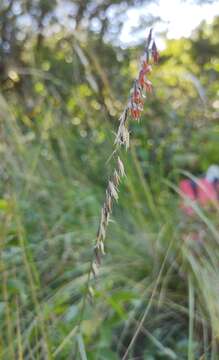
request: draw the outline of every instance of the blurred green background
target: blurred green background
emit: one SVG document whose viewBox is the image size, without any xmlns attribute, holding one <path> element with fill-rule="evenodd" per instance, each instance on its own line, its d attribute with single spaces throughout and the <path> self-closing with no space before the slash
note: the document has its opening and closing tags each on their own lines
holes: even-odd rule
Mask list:
<svg viewBox="0 0 219 360">
<path fill-rule="evenodd" d="M 153 70 L 151 78 L 155 92 L 147 98 L 140 123 L 130 121 L 131 149 L 121 154 L 127 172 L 119 192 L 119 201 L 114 208 L 106 243 L 106 252 L 94 290 L 93 304 L 87 304 L 80 332 L 78 325 L 89 263 L 95 238 L 106 185 L 112 166 L 107 160 L 112 152 L 119 116 L 127 100 L 134 79 L 138 73 L 139 59 L 144 47 L 144 39 L 125 46 L 118 42 L 123 20 L 122 14 L 150 1 L 94 0 L 57 1 L 43 0 L 1 0 L 0 7 L 0 234 L 0 360 L 42 360 L 47 359 L 116 360 L 122 358 L 143 316 L 144 321 L 136 340 L 130 349 L 127 359 L 151 360 L 170 359 L 219 359 L 219 235 L 218 207 L 210 210 L 195 207 L 196 215 L 188 220 L 179 207 L 178 184 L 185 174 L 201 175 L 211 163 L 219 164 L 219 19 L 216 15 L 212 23 L 202 22 L 189 38 L 166 39 L 159 63 Z M 156 15 L 142 18 L 139 28 L 145 30 L 145 40 L 151 24 L 156 29 Z M 69 9 L 67 18 L 63 18 L 61 9 Z M 194 241 L 193 234 L 198 232 L 201 241 Z M 113 20 L 108 16 L 113 9 Z"/>
</svg>

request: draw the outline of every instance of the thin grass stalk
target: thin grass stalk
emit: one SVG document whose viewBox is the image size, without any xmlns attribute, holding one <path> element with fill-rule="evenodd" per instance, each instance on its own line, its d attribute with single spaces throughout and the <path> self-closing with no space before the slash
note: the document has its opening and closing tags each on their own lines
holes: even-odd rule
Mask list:
<svg viewBox="0 0 219 360">
<path fill-rule="evenodd" d="M 141 61 L 140 70 L 131 90 L 129 99 L 119 119 L 119 124 L 114 144 L 114 150 L 112 156 L 115 160 L 115 165 L 111 176 L 108 181 L 106 189 L 105 198 L 101 211 L 100 220 L 94 247 L 93 254 L 88 272 L 88 276 L 85 291 L 83 298 L 81 311 L 79 319 L 79 332 L 82 323 L 87 299 L 92 300 L 94 292 L 90 282 L 97 277 L 102 257 L 105 253 L 104 244 L 107 230 L 114 203 L 118 201 L 118 192 L 120 183 L 125 176 L 125 170 L 123 162 L 119 156 L 119 152 L 121 148 L 129 149 L 129 131 L 128 124 L 129 118 L 135 121 L 139 121 L 142 112 L 145 99 L 147 94 L 153 92 L 152 84 L 148 77 L 152 70 L 152 61 L 155 65 L 158 62 L 159 54 L 158 54 L 155 42 L 152 38 L 152 29 L 151 29 L 147 38 L 144 52 Z"/>
</svg>

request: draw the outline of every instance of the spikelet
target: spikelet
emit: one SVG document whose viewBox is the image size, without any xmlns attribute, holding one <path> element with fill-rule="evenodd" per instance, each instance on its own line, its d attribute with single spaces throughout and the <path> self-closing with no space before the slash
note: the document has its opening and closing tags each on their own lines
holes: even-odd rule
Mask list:
<svg viewBox="0 0 219 360">
<path fill-rule="evenodd" d="M 118 172 L 121 177 L 124 177 L 125 176 L 125 172 L 123 163 L 120 158 L 119 155 L 117 159 Z"/>
<path fill-rule="evenodd" d="M 98 267 L 96 262 L 94 260 L 91 265 L 91 270 L 94 277 L 96 277 L 98 274 Z"/>
<path fill-rule="evenodd" d="M 117 188 L 118 186 L 120 181 L 120 177 L 116 169 L 114 170 L 113 179 L 113 183 L 114 183 Z"/>
<path fill-rule="evenodd" d="M 129 147 L 129 132 L 125 123 L 121 123 L 118 130 L 115 141 L 115 144 L 119 146 L 124 145 L 126 149 L 126 151 Z"/>
<path fill-rule="evenodd" d="M 117 202 L 118 200 L 118 194 L 117 190 L 114 185 L 112 181 L 109 181 L 108 186 L 108 190 L 107 190 L 110 196 L 111 197 L 115 199 Z"/>
</svg>

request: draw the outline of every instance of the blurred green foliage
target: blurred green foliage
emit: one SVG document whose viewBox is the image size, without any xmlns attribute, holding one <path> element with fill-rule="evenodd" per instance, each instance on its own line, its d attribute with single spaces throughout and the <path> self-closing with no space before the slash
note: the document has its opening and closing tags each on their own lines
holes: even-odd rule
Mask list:
<svg viewBox="0 0 219 360">
<path fill-rule="evenodd" d="M 78 24 L 73 33 L 61 27 L 52 36 L 45 34 L 47 16 L 54 11 L 57 2 L 41 1 L 3 1 L 0 10 L 6 13 L 1 19 L 1 40 L 0 150 L 1 158 L 0 181 L 1 260 L 0 309 L 0 359 L 74 359 L 78 347 L 78 359 L 105 360 L 121 359 L 143 315 L 147 315 L 141 331 L 130 353 L 130 359 L 218 359 L 219 314 L 218 297 L 219 258 L 218 243 L 218 208 L 211 211 L 196 208 L 196 217 L 188 219 L 180 212 L 177 185 L 185 170 L 195 175 L 201 175 L 211 163 L 219 163 L 219 41 L 218 37 L 219 17 L 211 25 L 202 23 L 190 39 L 168 40 L 166 48 L 162 53 L 159 65 L 153 71 L 154 94 L 147 99 L 141 123 L 130 123 L 132 143 L 130 152 L 122 155 L 127 175 L 121 187 L 119 203 L 115 209 L 106 244 L 107 250 L 95 288 L 94 305 L 88 305 L 80 332 L 77 327 L 89 263 L 106 182 L 111 166 L 107 161 L 113 149 L 114 134 L 118 124 L 117 119 L 128 97 L 131 85 L 136 75 L 142 47 L 123 49 L 103 40 L 109 23 L 104 16 L 113 1 L 105 1 L 98 7 L 91 8 L 92 1 L 74 2 Z M 37 25 L 35 36 L 27 31 L 24 38 L 15 36 L 20 28 L 18 17 L 11 17 L 11 8 L 18 4 L 18 14 L 30 15 Z M 103 18 L 99 33 L 79 26 L 83 19 Z M 196 231 L 202 239 L 196 242 L 191 238 Z M 138 2 L 127 0 L 126 6 Z M 124 2 L 114 1 L 120 5 Z"/>
</svg>

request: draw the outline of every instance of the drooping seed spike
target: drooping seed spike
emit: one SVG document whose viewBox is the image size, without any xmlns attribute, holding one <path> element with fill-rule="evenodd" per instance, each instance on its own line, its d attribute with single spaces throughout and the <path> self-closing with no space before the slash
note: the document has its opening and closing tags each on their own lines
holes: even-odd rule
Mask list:
<svg viewBox="0 0 219 360">
<path fill-rule="evenodd" d="M 115 148 L 110 158 L 110 159 L 116 154 L 118 155 L 118 151 L 120 146 L 123 145 L 127 150 L 129 146 L 129 139 L 128 120 L 131 114 L 132 119 L 139 121 L 143 108 L 145 98 L 147 93 L 152 93 L 152 84 L 148 77 L 152 70 L 151 59 L 156 64 L 159 57 L 156 45 L 152 38 L 152 29 L 150 29 L 146 43 L 146 45 L 140 64 L 140 70 L 131 90 L 129 99 L 119 119 L 119 124 L 114 144 Z M 124 165 L 119 156 L 117 156 L 116 165 L 111 177 L 107 185 L 105 200 L 101 212 L 101 217 L 99 227 L 97 234 L 96 244 L 94 248 L 94 252 L 93 263 L 90 271 L 95 277 L 103 255 L 105 254 L 104 243 L 107 228 L 112 211 L 114 200 L 118 201 L 118 190 L 121 178 L 125 176 L 125 172 Z M 92 293 L 94 292 L 90 291 L 88 292 Z"/>
</svg>

